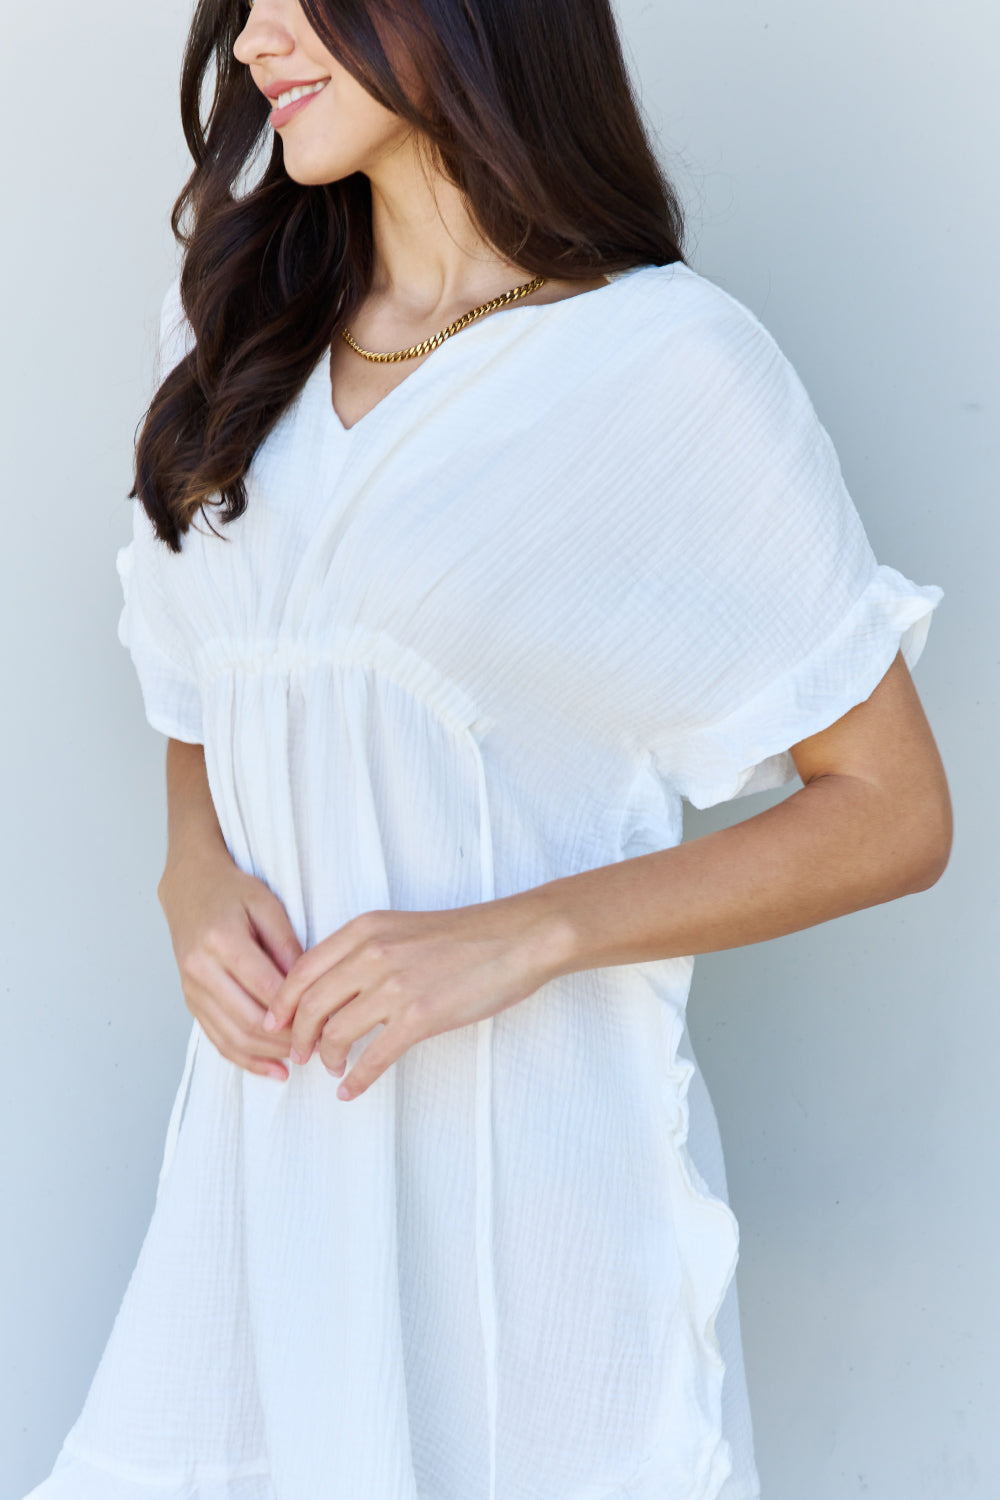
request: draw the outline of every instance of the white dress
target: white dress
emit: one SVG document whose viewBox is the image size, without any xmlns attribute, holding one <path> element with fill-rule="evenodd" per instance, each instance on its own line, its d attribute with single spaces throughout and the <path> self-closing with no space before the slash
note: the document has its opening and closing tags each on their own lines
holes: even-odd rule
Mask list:
<svg viewBox="0 0 1000 1500">
<path fill-rule="evenodd" d="M 683 797 L 700 808 L 794 776 L 787 747 L 829 725 L 872 692 L 900 648 L 915 662 L 940 593 L 876 563 L 827 436 L 790 364 L 748 310 L 690 268 L 643 266 L 564 302 L 497 311 L 446 342 L 350 431 L 336 418 L 324 358 L 252 463 L 247 513 L 215 537 L 202 520 L 171 555 L 136 505 L 134 540 L 118 554 L 126 601 L 119 632 L 133 654 L 150 722 L 169 737 L 203 743 L 214 804 L 232 857 L 278 894 L 306 947 L 366 909 L 433 909 L 478 902 L 680 841 Z M 684 1030 L 691 957 L 563 976 L 493 1019 L 418 1043 L 359 1099 L 342 1103 L 317 1056 L 280 1085 L 224 1061 L 196 1024 L 169 1128 L 153 1221 L 84 1409 L 35 1500 L 749 1500 L 757 1494 L 733 1280 L 738 1250 L 714 1116 Z M 178 359 L 186 339 L 173 290 L 164 309 L 164 361 Z"/>
</svg>

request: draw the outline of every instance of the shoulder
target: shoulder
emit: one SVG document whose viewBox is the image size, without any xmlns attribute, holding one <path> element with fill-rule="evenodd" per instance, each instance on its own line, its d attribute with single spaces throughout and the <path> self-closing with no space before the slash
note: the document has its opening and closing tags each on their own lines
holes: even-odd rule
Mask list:
<svg viewBox="0 0 1000 1500">
<path fill-rule="evenodd" d="M 716 283 L 680 262 L 661 266 L 652 265 L 640 268 L 623 288 L 637 325 L 645 326 L 651 339 L 670 341 L 664 353 L 674 348 L 688 355 L 697 354 L 707 362 L 765 366 L 786 361 L 773 336 L 750 309 Z"/>
<path fill-rule="evenodd" d="M 812 405 L 794 367 L 765 326 L 749 308 L 717 284 L 681 262 L 669 265 L 644 267 L 633 277 L 628 292 L 629 323 L 649 376 L 650 391 L 674 398 L 681 394 L 687 414 L 722 417 L 740 407 L 749 415 L 764 412 L 788 421 L 813 420 Z"/>
</svg>

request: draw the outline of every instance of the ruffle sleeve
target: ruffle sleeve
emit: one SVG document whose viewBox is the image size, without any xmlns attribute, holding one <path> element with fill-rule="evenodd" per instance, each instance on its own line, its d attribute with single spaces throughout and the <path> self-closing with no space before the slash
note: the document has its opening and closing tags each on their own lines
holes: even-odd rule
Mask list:
<svg viewBox="0 0 1000 1500">
<path fill-rule="evenodd" d="M 826 728 L 871 695 L 900 650 L 910 670 L 922 654 L 933 611 L 943 594 L 939 587 L 915 585 L 890 566 L 877 566 L 865 591 L 821 644 L 725 717 L 711 723 L 675 733 L 660 754 L 660 769 L 691 804 L 702 809 L 741 795 L 776 788 L 797 776 L 790 747 Z"/>
<path fill-rule="evenodd" d="M 911 669 L 921 655 L 941 588 L 916 584 L 892 567 L 878 564 L 844 480 L 834 446 L 790 362 L 750 311 L 715 288 L 714 319 L 694 370 L 700 420 L 697 446 L 704 459 L 697 488 L 698 538 L 692 549 L 694 582 L 702 607 L 689 659 L 697 665 L 684 689 L 682 709 L 652 735 L 649 747 L 656 772 L 694 806 L 702 809 L 744 794 L 778 787 L 797 775 L 789 747 L 828 727 L 870 696 L 900 651 Z"/>
<path fill-rule="evenodd" d="M 140 501 L 133 501 L 133 539 L 116 553 L 116 565 L 124 600 L 118 623 L 118 638 L 129 651 L 138 677 L 147 721 L 163 735 L 191 743 L 202 743 L 202 712 L 200 690 L 176 601 L 169 587 L 168 569 L 180 561 L 158 537 Z M 157 379 L 162 379 L 185 352 L 188 335 L 181 310 L 178 285 L 175 281 L 165 297 L 161 313 L 157 366 Z"/>
</svg>

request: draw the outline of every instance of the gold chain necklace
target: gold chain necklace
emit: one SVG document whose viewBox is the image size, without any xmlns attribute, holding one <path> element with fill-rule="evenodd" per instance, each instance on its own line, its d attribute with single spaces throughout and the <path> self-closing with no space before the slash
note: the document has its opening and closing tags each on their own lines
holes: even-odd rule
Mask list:
<svg viewBox="0 0 1000 1500">
<path fill-rule="evenodd" d="M 532 293 L 544 284 L 546 277 L 537 277 L 532 280 L 500 295 L 466 313 L 438 333 L 404 350 L 384 353 L 365 350 L 356 343 L 346 327 L 341 330 L 342 337 L 354 351 L 368 360 L 381 363 L 402 361 L 420 356 L 437 347 L 444 341 L 476 319 L 493 310 Z"/>
</svg>

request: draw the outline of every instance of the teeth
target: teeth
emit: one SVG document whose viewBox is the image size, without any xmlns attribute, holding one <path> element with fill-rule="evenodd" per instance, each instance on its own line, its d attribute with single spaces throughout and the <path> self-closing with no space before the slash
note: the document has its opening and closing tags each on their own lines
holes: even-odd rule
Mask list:
<svg viewBox="0 0 1000 1500">
<path fill-rule="evenodd" d="M 326 85 L 324 81 L 308 86 L 298 86 L 280 94 L 275 101 L 275 108 L 280 110 L 299 99 L 303 97 L 317 93 Z"/>
</svg>

